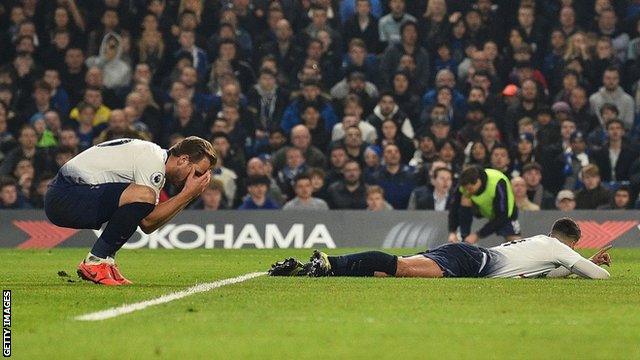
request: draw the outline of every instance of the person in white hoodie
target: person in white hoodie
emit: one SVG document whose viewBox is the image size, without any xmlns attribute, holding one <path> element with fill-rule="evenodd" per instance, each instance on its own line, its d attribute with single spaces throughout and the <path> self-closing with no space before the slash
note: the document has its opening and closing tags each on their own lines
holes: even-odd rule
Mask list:
<svg viewBox="0 0 640 360">
<path fill-rule="evenodd" d="M 593 111 L 598 117 L 602 125 L 604 124 L 600 110 L 603 105 L 607 103 L 614 104 L 617 108 L 619 112 L 619 117 L 623 122 L 626 129 L 628 130 L 632 128 L 634 121 L 634 114 L 635 106 L 634 99 L 620 87 L 620 70 L 615 67 L 608 67 L 603 74 L 603 86 L 589 98 L 590 105 Z"/>
<path fill-rule="evenodd" d="M 121 36 L 113 32 L 109 32 L 103 37 L 98 56 L 92 56 L 86 60 L 87 67 L 97 66 L 103 70 L 104 84 L 106 88 L 112 89 L 124 87 L 129 85 L 131 78 L 131 66 L 121 59 L 123 50 L 122 41 Z"/>
</svg>

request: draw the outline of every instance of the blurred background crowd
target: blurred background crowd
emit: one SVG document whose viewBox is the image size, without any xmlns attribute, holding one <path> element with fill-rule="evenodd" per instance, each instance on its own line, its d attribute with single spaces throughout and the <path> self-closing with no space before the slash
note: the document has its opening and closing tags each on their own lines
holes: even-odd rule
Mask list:
<svg viewBox="0 0 640 360">
<path fill-rule="evenodd" d="M 636 206 L 640 184 L 640 86 L 640 0 L 584 0 L 162 0 L 4 0 L 0 7 L 0 209 L 42 208 L 47 185 L 66 161 L 94 144 L 121 137 L 147 139 L 167 148 L 183 137 L 194 135 L 209 139 L 220 154 L 213 181 L 192 209 L 421 209 L 446 210 L 459 173 L 465 166 L 476 165 L 501 170 L 511 179 L 518 208 L 523 212 L 550 209 L 630 209 Z M 166 186 L 161 200 L 177 191 Z"/>
</svg>

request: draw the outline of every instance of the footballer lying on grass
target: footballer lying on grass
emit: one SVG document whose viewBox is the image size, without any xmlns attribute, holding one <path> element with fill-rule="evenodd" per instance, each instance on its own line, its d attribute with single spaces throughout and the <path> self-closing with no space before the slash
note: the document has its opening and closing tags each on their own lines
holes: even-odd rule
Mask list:
<svg viewBox="0 0 640 360">
<path fill-rule="evenodd" d="M 273 264 L 268 273 L 273 276 L 382 276 L 439 278 L 447 277 L 529 278 L 546 277 L 565 277 L 572 274 L 591 279 L 605 279 L 609 277 L 609 273 L 599 266 L 603 264 L 610 265 L 609 246 L 602 249 L 589 259 L 584 258 L 572 249 L 581 237 L 581 229 L 571 218 L 560 218 L 554 223 L 548 236 L 540 235 L 504 243 L 488 249 L 464 243 L 447 244 L 426 252 L 411 256 L 401 257 L 378 251 L 371 251 L 340 256 L 331 256 L 316 250 L 311 257 L 310 262 L 303 264 L 292 258 Z"/>
<path fill-rule="evenodd" d="M 139 226 L 147 234 L 153 232 L 172 218 L 203 192 L 210 182 L 212 167 L 216 164 L 217 155 L 210 142 L 194 136 L 187 137 L 167 151 L 148 141 L 129 139 L 118 139 L 102 143 L 85 150 L 64 165 L 53 180 L 45 196 L 45 212 L 50 221 L 59 226 L 78 229 L 100 229 L 103 223 L 108 222 L 104 230 L 85 259 L 78 265 L 78 275 L 84 279 L 103 285 L 126 285 L 132 283 L 122 276 L 114 260 L 115 253 L 126 243 Z M 165 182 L 165 178 L 182 191 L 167 201 L 158 204 L 159 193 Z"/>
</svg>

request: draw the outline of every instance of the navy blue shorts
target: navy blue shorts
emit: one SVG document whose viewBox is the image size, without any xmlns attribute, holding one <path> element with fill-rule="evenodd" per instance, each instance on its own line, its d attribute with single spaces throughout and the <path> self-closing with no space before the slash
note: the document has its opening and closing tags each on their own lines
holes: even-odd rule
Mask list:
<svg viewBox="0 0 640 360">
<path fill-rule="evenodd" d="M 513 220 L 510 220 L 497 230 L 496 233 L 497 235 L 505 237 L 515 235 L 520 235 L 521 233 L 519 221 L 517 219 Z"/>
<path fill-rule="evenodd" d="M 98 185 L 76 184 L 70 181 L 63 176 L 58 174 L 51 183 L 45 196 L 45 212 L 50 221 L 54 224 L 63 227 L 79 229 L 100 229 L 102 225 L 109 220 L 118 208 L 120 197 L 130 183 L 107 183 Z"/>
<path fill-rule="evenodd" d="M 436 262 L 443 271 L 445 277 L 484 277 L 490 261 L 490 254 L 486 249 L 465 243 L 454 243 L 452 244 L 446 244 L 424 253 L 420 254 Z"/>
</svg>

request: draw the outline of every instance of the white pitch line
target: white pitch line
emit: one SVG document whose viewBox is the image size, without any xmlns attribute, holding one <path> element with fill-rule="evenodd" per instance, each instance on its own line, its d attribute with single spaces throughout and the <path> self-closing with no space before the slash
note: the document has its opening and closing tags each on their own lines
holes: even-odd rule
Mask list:
<svg viewBox="0 0 640 360">
<path fill-rule="evenodd" d="M 125 314 L 144 309 L 151 306 L 167 303 L 176 300 L 199 293 L 209 291 L 224 286 L 246 281 L 267 274 L 264 272 L 255 272 L 239 276 L 208 283 L 198 284 L 184 290 L 167 294 L 154 299 L 131 304 L 124 304 L 120 306 L 75 317 L 75 320 L 84 321 L 98 321 L 116 317 Z"/>
</svg>

